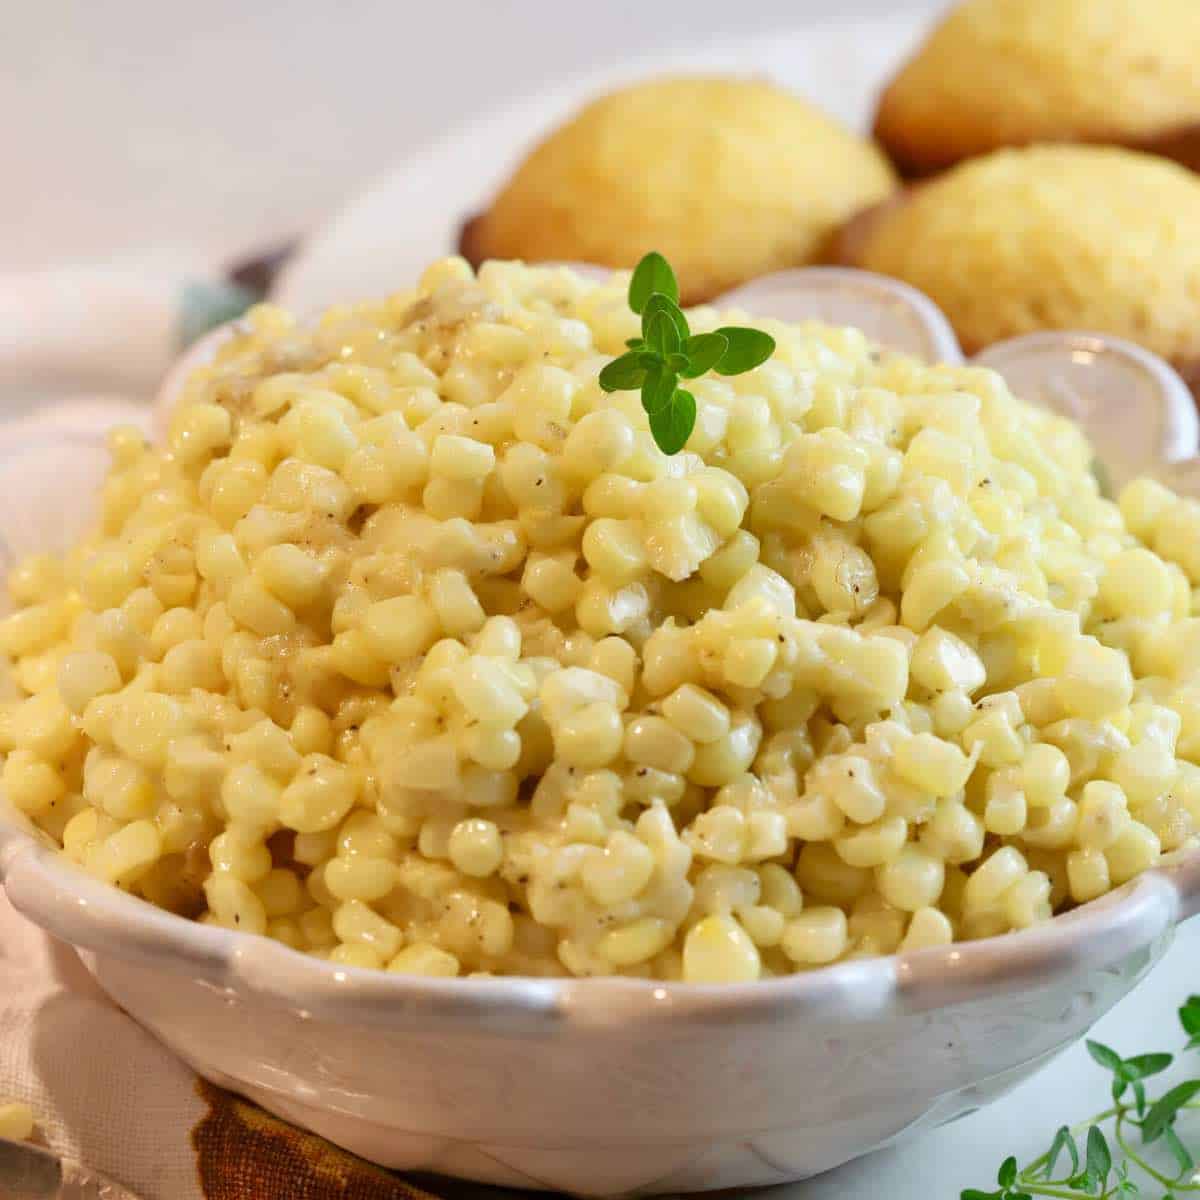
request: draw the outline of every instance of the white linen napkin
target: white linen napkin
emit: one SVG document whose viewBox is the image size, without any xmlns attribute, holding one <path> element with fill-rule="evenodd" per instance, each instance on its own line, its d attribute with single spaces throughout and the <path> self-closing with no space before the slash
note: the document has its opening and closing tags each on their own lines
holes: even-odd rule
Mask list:
<svg viewBox="0 0 1200 1200">
<path fill-rule="evenodd" d="M 39 1137 L 54 1150 L 136 1190 L 146 1200 L 204 1200 L 189 1135 L 204 1116 L 207 1107 L 196 1089 L 194 1075 L 114 1004 L 95 984 L 74 951 L 37 930 L 13 910 L 0 888 L 0 1097 L 24 1101 L 34 1109 Z"/>
<path fill-rule="evenodd" d="M 143 1200 L 411 1200 L 467 1200 L 477 1189 L 445 1180 L 429 1185 L 433 1192 L 371 1166 L 316 1137 L 290 1127 L 236 1097 L 204 1084 L 109 999 L 93 980 L 74 950 L 31 925 L 12 908 L 0 887 L 0 1103 L 19 1099 L 35 1110 L 35 1141 L 129 1188 Z"/>
</svg>

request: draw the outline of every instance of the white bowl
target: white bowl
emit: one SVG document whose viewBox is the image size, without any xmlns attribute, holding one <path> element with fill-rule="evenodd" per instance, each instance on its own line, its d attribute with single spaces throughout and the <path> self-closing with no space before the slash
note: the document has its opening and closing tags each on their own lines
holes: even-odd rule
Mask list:
<svg viewBox="0 0 1200 1200">
<path fill-rule="evenodd" d="M 381 1165 L 596 1196 L 741 1187 L 800 1179 L 973 1110 L 1014 1085 L 1072 1042 L 1134 985 L 1165 951 L 1176 923 L 1200 909 L 1200 851 L 1152 871 L 1102 899 L 1024 933 L 843 965 L 751 985 L 705 987 L 630 980 L 425 980 L 337 967 L 270 941 L 182 920 L 88 878 L 57 855 L 0 799 L 0 876 L 14 905 L 33 921 L 78 948 L 98 981 L 118 1003 L 202 1075 Z M 1198 484 L 1197 423 L 1190 393 L 1168 366 L 1136 347 L 1099 335 L 1051 333 L 994 346 L 980 359 L 1005 374 L 1022 394 L 1074 415 L 1093 438 L 1115 483 L 1144 472 Z M 104 465 L 100 428 L 119 414 L 153 427 L 149 409 L 60 409 L 0 430 L 0 562 L 37 541 L 63 542 Z M 758 314 L 856 323 L 884 343 L 927 357 L 962 361 L 948 324 L 928 300 L 897 283 L 852 271 L 813 269 L 775 275 L 730 295 L 729 303 Z M 160 412 L 178 388 L 177 372 L 159 400 Z M 220 333 L 190 356 L 194 363 L 210 353 Z"/>
</svg>

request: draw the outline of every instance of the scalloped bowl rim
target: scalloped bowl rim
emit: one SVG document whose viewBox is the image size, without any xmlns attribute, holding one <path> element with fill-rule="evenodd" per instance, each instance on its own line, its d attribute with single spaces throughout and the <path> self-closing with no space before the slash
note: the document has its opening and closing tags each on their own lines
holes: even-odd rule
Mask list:
<svg viewBox="0 0 1200 1200">
<path fill-rule="evenodd" d="M 1152 868 L 1105 896 L 1026 930 L 984 939 L 842 963 L 746 984 L 702 985 L 621 977 L 578 978 L 509 976 L 480 979 L 433 979 L 337 965 L 264 937 L 202 924 L 171 914 L 85 874 L 56 850 L 0 820 L 0 874 L 16 907 L 49 932 L 80 949 L 200 978 L 236 994 L 250 994 L 312 1017 L 391 1025 L 401 1018 L 439 1023 L 479 1018 L 521 1025 L 564 1022 L 601 1027 L 637 1018 L 766 1019 L 835 1012 L 845 1019 L 870 1019 L 886 1013 L 926 1011 L 980 997 L 1023 992 L 1083 967 L 1097 969 L 1117 963 L 1200 909 L 1200 852 L 1190 852 L 1175 863 Z"/>
<path fill-rule="evenodd" d="M 1176 855 L 1106 895 L 1032 928 L 994 937 L 836 964 L 747 984 L 703 985 L 622 977 L 513 977 L 432 979 L 333 964 L 268 938 L 206 925 L 172 914 L 84 874 L 20 816 L 6 811 L 0 796 L 0 878 L 16 908 L 44 929 L 83 951 L 190 975 L 233 994 L 247 994 L 313 1018 L 351 1019 L 364 1024 L 486 1022 L 527 1032 L 564 1023 L 599 1029 L 638 1020 L 740 1021 L 835 1013 L 845 1019 L 867 1019 L 887 1013 L 928 1011 L 968 1000 L 1026 991 L 1082 968 L 1102 968 L 1155 941 L 1200 908 L 1200 848 Z M 808 268 L 766 277 L 729 295 L 742 308 L 755 289 L 810 282 L 820 289 L 839 281 L 862 289 L 863 303 L 907 303 L 933 344 L 944 350 L 947 321 L 930 299 L 895 280 L 840 268 Z M 1050 334 L 1068 348 L 1078 339 L 1127 354 L 1155 374 L 1169 422 L 1196 451 L 1197 421 L 1189 401 L 1186 415 L 1177 406 L 1187 387 L 1166 363 L 1140 348 L 1103 334 Z M 181 357 L 163 381 L 152 416 L 161 430 L 166 409 L 188 371 L 211 358 L 237 324 L 210 333 Z M 1031 338 L 1045 344 L 1047 335 L 1036 334 L 989 348 L 985 360 Z M 586 264 L 560 264 L 597 273 Z"/>
</svg>

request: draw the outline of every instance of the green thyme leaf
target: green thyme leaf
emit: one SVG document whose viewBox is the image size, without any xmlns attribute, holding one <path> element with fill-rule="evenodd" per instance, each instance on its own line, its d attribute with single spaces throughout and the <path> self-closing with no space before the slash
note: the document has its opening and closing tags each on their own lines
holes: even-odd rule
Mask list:
<svg viewBox="0 0 1200 1200">
<path fill-rule="evenodd" d="M 640 337 L 631 337 L 624 342 L 625 346 L 630 349 L 642 349 L 645 345 L 644 340 Z"/>
<path fill-rule="evenodd" d="M 660 293 L 655 293 L 648 300 L 642 314 L 642 322 L 643 336 L 648 338 L 649 323 L 656 315 L 665 314 L 675 327 L 680 343 L 690 335 L 690 329 L 686 317 L 676 303 L 671 298 Z"/>
<path fill-rule="evenodd" d="M 1096 1041 L 1087 1040 L 1085 1044 L 1090 1055 L 1098 1064 L 1115 1073 L 1120 1071 L 1122 1064 L 1122 1060 L 1118 1054 L 1110 1048 Z"/>
<path fill-rule="evenodd" d="M 990 1192 L 986 1192 L 976 1189 L 965 1189 L 960 1194 L 960 1200 L 1001 1200 L 1002 1194 L 998 1191 Z"/>
<path fill-rule="evenodd" d="M 607 364 L 599 373 L 599 382 L 602 389 L 607 392 L 633 390 L 641 386 L 649 369 L 658 361 L 657 357 L 644 351 L 630 351 Z"/>
<path fill-rule="evenodd" d="M 1102 1192 L 1112 1166 L 1111 1154 L 1106 1138 L 1098 1126 L 1093 1125 L 1088 1129 L 1085 1165 L 1088 1191 Z"/>
<path fill-rule="evenodd" d="M 630 283 L 628 298 L 630 308 L 636 313 L 641 314 L 652 294 L 659 293 L 677 302 L 679 297 L 678 283 L 672 269 L 667 261 L 660 253 L 652 251 L 644 256 L 634 270 Z"/>
<path fill-rule="evenodd" d="M 659 362 L 648 371 L 642 387 L 642 405 L 647 414 L 652 416 L 668 407 L 676 391 L 677 383 L 677 376 Z"/>
<path fill-rule="evenodd" d="M 1124 1160 L 1117 1164 L 1113 1171 L 1117 1184 L 1115 1194 L 1119 1196 L 1129 1196 L 1136 1197 L 1141 1195 L 1140 1190 L 1135 1182 L 1129 1179 L 1129 1160 Z"/>
<path fill-rule="evenodd" d="M 688 361 L 688 365 L 681 373 L 686 378 L 696 378 L 713 369 L 725 354 L 729 345 L 728 340 L 722 333 L 715 333 L 692 335 L 684 341 L 682 350 Z"/>
<path fill-rule="evenodd" d="M 1068 1127 L 1064 1125 L 1059 1128 L 1048 1152 L 1045 1173 L 1048 1178 L 1052 1176 L 1057 1162 L 1063 1151 L 1067 1151 L 1071 1164 L 1070 1171 L 1072 1175 L 1078 1172 L 1080 1164 L 1079 1155 L 1075 1141 Z"/>
<path fill-rule="evenodd" d="M 714 368 L 721 375 L 734 375 L 746 372 L 766 361 L 774 352 L 776 344 L 771 336 L 759 330 L 739 327 L 721 327 L 716 331 L 726 338 L 728 345 L 724 354 Z"/>
<path fill-rule="evenodd" d="M 1179 1110 L 1200 1092 L 1200 1080 L 1191 1080 L 1176 1086 L 1166 1093 L 1150 1107 L 1141 1125 L 1143 1141 L 1149 1143 L 1155 1142 L 1173 1122 Z"/>
<path fill-rule="evenodd" d="M 650 414 L 651 430 L 659 447 L 668 455 L 674 454 L 683 448 L 695 425 L 696 407 L 694 396 L 682 389 L 677 388 L 671 401 L 665 408 Z"/>
<path fill-rule="evenodd" d="M 1008 1156 L 1000 1166 L 997 1176 L 997 1181 L 1002 1189 L 1008 1190 L 1015 1184 L 1017 1176 L 1017 1162 L 1015 1156 Z"/>
<path fill-rule="evenodd" d="M 1185 1032 L 1190 1035 L 1193 1039 L 1200 1035 L 1200 995 L 1191 995 L 1178 1011 L 1180 1021 Z"/>
<path fill-rule="evenodd" d="M 1174 1158 L 1179 1168 L 1177 1178 L 1189 1174 L 1195 1169 L 1195 1162 L 1193 1156 L 1181 1140 L 1173 1127 L 1167 1127 L 1163 1136 L 1164 1143 Z"/>
<path fill-rule="evenodd" d="M 1121 1069 L 1123 1076 L 1131 1081 L 1143 1079 L 1160 1073 L 1168 1068 L 1173 1061 L 1173 1056 L 1168 1053 L 1151 1053 L 1128 1058 L 1123 1061 Z"/>
<path fill-rule="evenodd" d="M 646 325 L 646 341 L 651 350 L 664 358 L 678 353 L 681 345 L 681 338 L 677 327 L 667 312 L 656 311 L 649 319 Z"/>
</svg>

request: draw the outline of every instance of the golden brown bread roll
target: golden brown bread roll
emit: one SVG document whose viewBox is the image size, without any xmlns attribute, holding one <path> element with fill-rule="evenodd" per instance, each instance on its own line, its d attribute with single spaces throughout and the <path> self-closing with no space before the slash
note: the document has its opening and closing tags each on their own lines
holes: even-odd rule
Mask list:
<svg viewBox="0 0 1200 1200">
<path fill-rule="evenodd" d="M 1200 3 L 1195 0 L 965 0 L 945 18 L 883 92 L 875 124 L 876 135 L 905 174 L 923 175 L 1000 147 L 1050 141 L 1115 143 L 1157 152 L 1200 167 Z"/>
<path fill-rule="evenodd" d="M 968 353 L 998 340 L 1041 329 L 1097 330 L 1128 338 L 1156 352 L 1190 374 L 1200 361 L 1200 178 L 1171 162 L 1123 149 L 1085 146 L 1047 146 L 998 152 L 969 161 L 861 215 L 844 227 L 833 249 L 836 260 L 905 280 L 930 296 L 944 310 Z"/>
<path fill-rule="evenodd" d="M 699 302 L 761 274 L 813 261 L 831 232 L 854 212 L 890 193 L 896 179 L 880 151 L 791 93 L 763 81 L 728 78 L 672 78 L 632 86 L 592 102 L 533 150 L 487 210 L 464 228 L 460 250 L 475 264 L 487 258 L 584 261 L 614 267 L 631 267 L 650 249 L 661 251 L 675 266 L 685 304 Z"/>
</svg>

